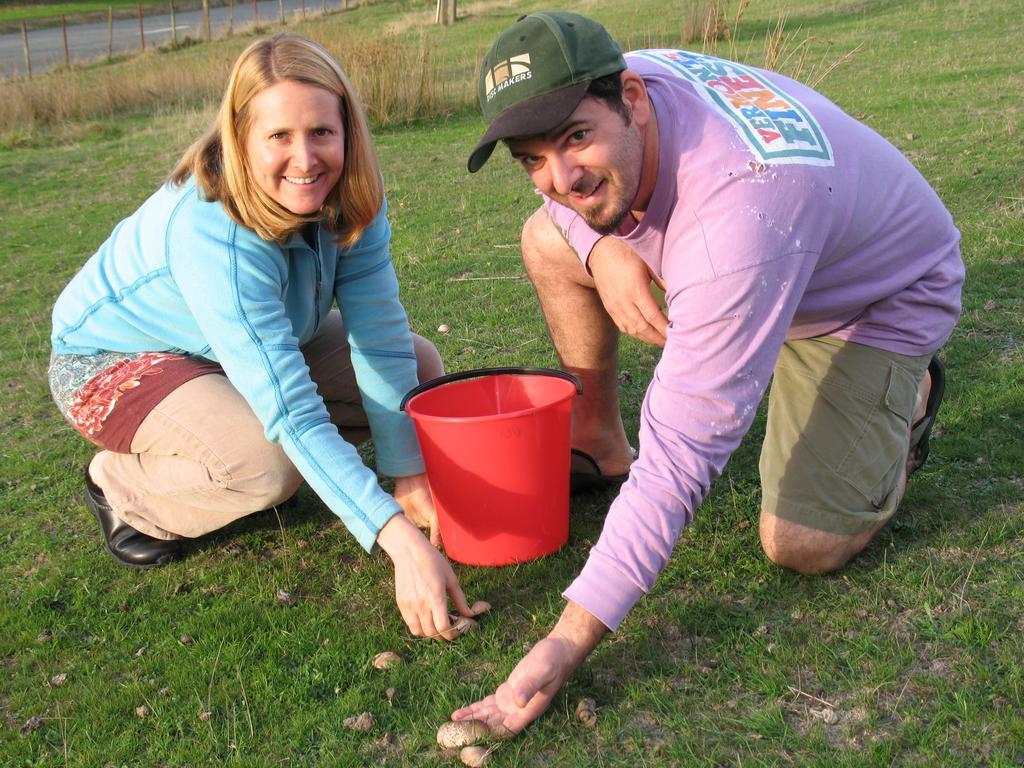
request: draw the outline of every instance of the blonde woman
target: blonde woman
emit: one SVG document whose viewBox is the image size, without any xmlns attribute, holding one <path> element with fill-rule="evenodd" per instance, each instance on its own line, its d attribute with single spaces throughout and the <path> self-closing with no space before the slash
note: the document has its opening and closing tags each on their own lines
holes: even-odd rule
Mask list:
<svg viewBox="0 0 1024 768">
<path fill-rule="evenodd" d="M 108 553 L 118 562 L 136 568 L 156 567 L 182 555 L 182 543 L 290 498 L 304 479 L 368 551 L 381 547 L 394 561 L 396 598 L 404 621 L 415 636 L 449 634 L 448 596 L 462 615 L 471 614 L 449 562 L 436 550 L 436 518 L 413 428 L 398 406 L 405 391 L 444 370 L 434 345 L 410 332 L 389 253 L 390 231 L 380 173 L 363 111 L 342 69 L 320 45 L 286 33 L 251 44 L 236 61 L 214 125 L 185 153 L 168 182 L 123 221 L 62 292 L 54 308 L 50 381 L 54 399 L 69 422 L 100 449 L 85 471 L 86 504 L 99 521 Z M 394 478 L 394 496 L 384 492 L 354 446 L 372 435 L 379 471 Z M 430 529 L 430 542 L 416 525 Z"/>
</svg>

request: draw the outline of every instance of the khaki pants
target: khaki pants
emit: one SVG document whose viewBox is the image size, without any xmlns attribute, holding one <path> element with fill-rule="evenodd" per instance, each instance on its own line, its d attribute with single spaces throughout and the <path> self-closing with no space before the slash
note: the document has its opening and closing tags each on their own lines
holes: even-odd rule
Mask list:
<svg viewBox="0 0 1024 768">
<path fill-rule="evenodd" d="M 197 537 L 220 528 L 244 516 L 280 503 L 294 494 L 303 480 L 282 449 L 265 438 L 262 424 L 225 376 L 214 374 L 191 379 L 166 397 L 142 422 L 132 441 L 130 453 L 99 452 L 92 461 L 89 472 L 116 514 L 139 531 L 158 538 Z M 332 420 L 345 439 L 357 445 L 369 437 L 368 423 L 361 401 L 339 312 L 333 311 L 302 351 Z M 421 380 L 440 373 L 440 359 L 431 342 L 413 335 Z"/>
</svg>

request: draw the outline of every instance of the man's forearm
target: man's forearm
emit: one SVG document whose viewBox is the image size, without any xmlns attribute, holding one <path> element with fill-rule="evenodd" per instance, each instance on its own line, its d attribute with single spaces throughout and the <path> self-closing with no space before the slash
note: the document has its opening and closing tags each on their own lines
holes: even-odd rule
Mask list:
<svg viewBox="0 0 1024 768">
<path fill-rule="evenodd" d="M 573 669 L 577 668 L 609 631 L 603 623 L 582 607 L 573 601 L 568 601 L 556 625 L 548 637 L 563 642 L 570 653 Z"/>
</svg>

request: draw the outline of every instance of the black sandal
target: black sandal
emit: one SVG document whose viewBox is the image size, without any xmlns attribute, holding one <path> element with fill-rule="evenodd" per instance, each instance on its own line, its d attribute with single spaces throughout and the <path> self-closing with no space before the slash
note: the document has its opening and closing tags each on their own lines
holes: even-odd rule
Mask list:
<svg viewBox="0 0 1024 768">
<path fill-rule="evenodd" d="M 925 415 L 913 425 L 912 432 L 924 425 L 924 430 L 917 442 L 911 449 L 908 459 L 908 478 L 923 466 L 929 455 L 929 442 L 936 416 L 944 395 L 945 377 L 944 366 L 938 358 L 933 356 L 928 367 L 928 371 L 931 376 L 931 385 L 926 406 Z"/>
<path fill-rule="evenodd" d="M 571 448 L 570 478 L 570 496 L 620 486 L 628 477 L 628 472 L 620 475 L 607 475 L 603 473 L 596 461 L 592 456 L 582 450 Z"/>
</svg>

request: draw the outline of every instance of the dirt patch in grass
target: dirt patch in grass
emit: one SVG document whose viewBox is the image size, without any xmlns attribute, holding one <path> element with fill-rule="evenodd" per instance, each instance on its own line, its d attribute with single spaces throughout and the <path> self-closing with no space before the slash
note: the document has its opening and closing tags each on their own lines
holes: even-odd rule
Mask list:
<svg viewBox="0 0 1024 768">
<path fill-rule="evenodd" d="M 10 702 L 9 697 L 0 694 L 0 718 L 3 722 L 5 728 L 9 730 L 16 730 L 19 726 L 13 714 L 10 710 Z M 8 665 L 6 659 L 0 662 L 0 669 L 6 669 Z M 6 670 L 3 676 L 7 677 Z"/>
<path fill-rule="evenodd" d="M 465 665 L 459 675 L 460 682 L 469 684 L 490 683 L 499 679 L 499 671 L 498 666 L 494 662 L 480 659 L 471 664 Z"/>
<path fill-rule="evenodd" d="M 911 643 L 916 636 L 916 630 L 913 624 L 913 611 L 909 610 L 904 610 L 892 616 L 889 622 L 889 634 L 893 639 L 902 644 Z"/>
<path fill-rule="evenodd" d="M 389 731 L 367 748 L 367 752 L 378 758 L 380 762 L 385 764 L 392 760 L 398 760 L 405 752 L 405 750 L 402 739 L 399 734 Z"/>
<path fill-rule="evenodd" d="M 930 654 L 927 645 L 924 648 L 920 649 L 919 656 L 925 656 L 919 665 L 912 671 L 917 674 L 954 683 L 961 677 L 956 671 L 951 660 L 943 658 L 932 658 Z"/>
<path fill-rule="evenodd" d="M 831 747 L 838 750 L 850 750 L 890 738 L 894 731 L 893 723 L 871 723 L 868 708 L 854 703 L 855 697 L 851 695 L 815 696 L 807 694 L 794 694 L 793 698 L 782 702 L 782 713 L 785 720 L 800 736 L 808 736 L 816 729 L 820 729 Z"/>
<path fill-rule="evenodd" d="M 645 757 L 655 757 L 664 750 L 668 742 L 669 731 L 665 728 L 651 715 L 645 712 L 637 712 L 628 726 L 642 744 Z"/>
<path fill-rule="evenodd" d="M 678 667 L 684 664 L 692 664 L 694 660 L 695 637 L 678 625 L 662 621 L 658 615 L 654 615 L 649 622 L 645 622 L 651 631 L 645 640 L 652 643 L 658 654 L 673 666 Z"/>
</svg>

